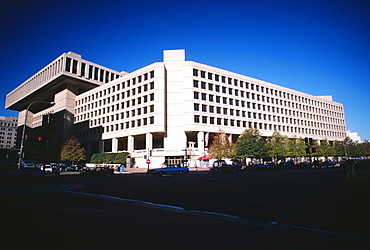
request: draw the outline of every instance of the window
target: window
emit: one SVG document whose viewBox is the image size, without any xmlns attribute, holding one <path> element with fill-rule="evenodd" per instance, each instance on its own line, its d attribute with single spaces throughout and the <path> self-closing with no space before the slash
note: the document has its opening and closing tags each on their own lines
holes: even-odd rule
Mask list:
<svg viewBox="0 0 370 250">
<path fill-rule="evenodd" d="M 194 104 L 194 111 L 199 111 L 199 104 L 195 103 Z"/>
<path fill-rule="evenodd" d="M 194 121 L 195 123 L 199 123 L 200 119 L 199 121 L 200 117 L 199 115 L 194 115 Z"/>
<path fill-rule="evenodd" d="M 199 99 L 199 92 L 194 92 L 194 99 Z"/>
<path fill-rule="evenodd" d="M 202 122 L 203 124 L 207 124 L 207 116 L 202 116 Z"/>
<path fill-rule="evenodd" d="M 194 80 L 193 83 L 193 87 L 194 87 L 198 88 L 199 84 L 200 83 L 196 80 Z"/>
<path fill-rule="evenodd" d="M 207 105 L 202 105 L 202 110 L 203 112 L 207 112 Z"/>
<path fill-rule="evenodd" d="M 193 76 L 198 76 L 198 74 L 199 70 L 197 69 L 193 69 Z"/>
<path fill-rule="evenodd" d="M 208 89 L 212 91 L 213 91 L 213 84 L 209 83 L 208 85 Z"/>
</svg>

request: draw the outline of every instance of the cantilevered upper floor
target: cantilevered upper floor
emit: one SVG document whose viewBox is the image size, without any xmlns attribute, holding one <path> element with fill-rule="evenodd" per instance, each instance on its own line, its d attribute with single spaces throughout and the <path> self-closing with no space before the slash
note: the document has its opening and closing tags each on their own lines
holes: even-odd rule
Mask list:
<svg viewBox="0 0 370 250">
<path fill-rule="evenodd" d="M 8 94 L 6 100 L 5 108 L 18 111 L 25 110 L 30 103 L 34 101 L 45 101 L 49 102 L 54 101 L 54 95 L 59 92 L 65 89 L 70 89 L 77 95 L 91 89 L 109 82 L 126 74 L 125 72 L 119 72 L 82 59 L 81 55 L 71 52 L 63 53 L 63 54 L 47 65 Z M 40 111 L 43 106 L 32 105 L 33 111 Z"/>
</svg>

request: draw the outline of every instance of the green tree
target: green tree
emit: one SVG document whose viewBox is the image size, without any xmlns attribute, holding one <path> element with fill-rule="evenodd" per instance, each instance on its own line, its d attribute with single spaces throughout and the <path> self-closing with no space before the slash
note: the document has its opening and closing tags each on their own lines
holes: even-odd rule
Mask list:
<svg viewBox="0 0 370 250">
<path fill-rule="evenodd" d="M 333 156 L 335 155 L 335 151 L 333 146 L 331 145 L 327 139 L 325 139 L 321 141 L 319 147 L 318 145 L 317 154 L 318 156 L 322 156 L 326 158 L 326 160 L 329 156 Z"/>
<path fill-rule="evenodd" d="M 350 137 L 346 137 L 344 141 L 344 144 L 347 156 L 352 157 L 357 157 L 361 156 L 359 149 L 356 142 L 351 139 Z"/>
<path fill-rule="evenodd" d="M 254 158 L 259 159 L 264 158 L 269 155 L 268 154 L 269 148 L 266 144 L 266 142 L 257 129 L 250 128 L 250 129 L 244 131 L 239 137 L 234 145 L 235 157 L 240 159 L 243 158 Z"/>
<path fill-rule="evenodd" d="M 360 143 L 357 145 L 359 152 L 360 155 L 363 156 L 370 156 L 370 144 L 368 140 L 363 141 L 365 142 Z"/>
<path fill-rule="evenodd" d="M 61 157 L 61 160 L 66 161 L 71 161 L 73 165 L 76 161 L 77 162 L 85 160 L 85 155 L 86 153 L 84 148 L 81 148 L 81 146 L 77 139 L 74 137 L 70 138 L 72 139 L 67 140 L 62 149 L 60 157 Z"/>
<path fill-rule="evenodd" d="M 285 144 L 285 153 L 287 157 L 291 157 L 295 159 L 299 157 L 302 157 L 306 155 L 306 147 L 302 138 L 297 138 L 295 135 L 291 138 L 287 138 L 287 142 Z"/>
<path fill-rule="evenodd" d="M 288 137 L 286 136 L 282 136 L 278 131 L 274 131 L 274 132 L 270 138 L 266 141 L 266 145 L 270 148 L 268 153 L 270 157 L 274 159 L 275 161 L 275 163 L 278 159 L 282 159 L 286 157 L 287 155 L 287 149 L 286 145 L 288 145 Z"/>
<path fill-rule="evenodd" d="M 234 154 L 232 144 L 233 143 L 229 141 L 228 137 L 225 132 L 221 129 L 220 128 L 219 132 L 214 138 L 211 145 L 210 144 L 209 151 L 208 151 L 211 158 L 219 159 L 228 158 L 233 158 Z"/>
</svg>

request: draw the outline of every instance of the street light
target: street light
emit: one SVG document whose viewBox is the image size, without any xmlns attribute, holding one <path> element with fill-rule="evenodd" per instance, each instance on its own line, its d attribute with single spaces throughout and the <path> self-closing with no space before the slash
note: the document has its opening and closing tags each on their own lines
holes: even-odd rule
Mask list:
<svg viewBox="0 0 370 250">
<path fill-rule="evenodd" d="M 26 127 L 28 111 L 33 104 L 36 103 L 43 103 L 52 105 L 56 104 L 53 102 L 37 101 L 33 101 L 35 102 L 30 103 L 27 108 L 26 111 L 24 121 L 24 127 L 22 133 L 21 141 L 20 152 L 19 160 L 18 169 L 20 168 L 23 161 L 23 156 L 24 140 Z"/>
</svg>

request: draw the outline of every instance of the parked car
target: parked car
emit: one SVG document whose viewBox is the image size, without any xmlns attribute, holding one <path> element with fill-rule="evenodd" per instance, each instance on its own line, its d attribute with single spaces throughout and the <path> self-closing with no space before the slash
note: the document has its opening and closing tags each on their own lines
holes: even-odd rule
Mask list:
<svg viewBox="0 0 370 250">
<path fill-rule="evenodd" d="M 226 161 L 224 160 L 215 160 L 217 161 L 213 162 L 213 167 L 218 167 L 222 165 L 225 165 L 226 163 Z"/>
<path fill-rule="evenodd" d="M 242 167 L 230 164 L 224 164 L 220 166 L 214 166 L 210 169 L 212 172 L 213 173 L 227 173 L 239 171 L 241 168 Z"/>
<path fill-rule="evenodd" d="M 370 159 L 363 159 L 365 160 L 360 160 L 354 163 L 350 172 L 347 173 L 347 180 L 350 181 L 356 181 L 361 182 L 370 183 Z"/>
<path fill-rule="evenodd" d="M 44 168 L 44 164 L 40 164 L 39 167 L 43 172 L 45 168 L 45 173 L 46 172 L 50 172 L 49 173 L 53 172 L 53 169 L 50 164 L 45 164 L 45 166 Z"/>
<path fill-rule="evenodd" d="M 326 161 L 324 162 L 323 162 L 319 164 L 320 168 L 327 167 L 334 167 L 336 164 L 336 162 L 330 161 Z"/>
<path fill-rule="evenodd" d="M 312 163 L 308 162 L 299 162 L 301 163 L 297 163 L 295 166 L 296 169 L 312 169 L 313 165 Z"/>
<path fill-rule="evenodd" d="M 114 174 L 114 170 L 109 168 L 103 167 L 95 167 L 97 168 L 82 171 L 80 174 L 80 176 L 85 178 L 88 179 L 92 177 L 101 177 L 110 178 Z"/>
<path fill-rule="evenodd" d="M 32 168 L 37 167 L 35 163 L 32 161 L 28 160 L 24 160 L 21 164 L 21 167 L 26 168 Z"/>
<path fill-rule="evenodd" d="M 267 170 L 271 170 L 275 168 L 274 167 L 272 164 L 265 164 L 259 163 L 261 164 L 255 164 L 249 167 L 248 166 L 248 170 L 257 171 Z"/>
<path fill-rule="evenodd" d="M 147 173 L 151 174 L 154 176 L 173 175 L 179 175 L 188 174 L 189 172 L 189 168 L 185 167 L 182 167 L 178 165 L 174 164 L 173 165 L 171 164 L 172 165 L 167 165 L 161 168 L 155 169 L 150 169 Z"/>
<path fill-rule="evenodd" d="M 23 167 L 21 168 L 11 172 L 5 173 L 1 173 L 0 176 L 0 182 L 3 183 L 10 183 L 25 184 L 29 184 L 40 183 L 43 177 L 43 171 L 36 167 Z"/>
</svg>

